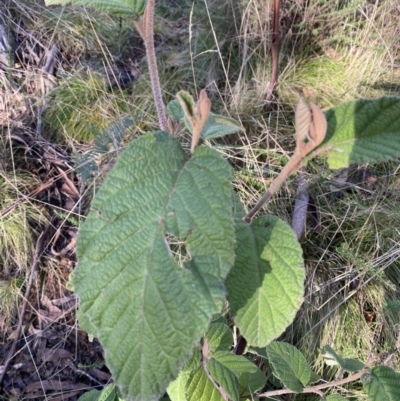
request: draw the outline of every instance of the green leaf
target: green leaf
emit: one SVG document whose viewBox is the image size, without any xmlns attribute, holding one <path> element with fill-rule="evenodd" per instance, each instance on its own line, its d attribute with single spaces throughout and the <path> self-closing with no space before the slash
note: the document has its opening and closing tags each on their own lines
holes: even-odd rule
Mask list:
<svg viewBox="0 0 400 401">
<path fill-rule="evenodd" d="M 354 163 L 360 164 L 368 162 L 380 162 L 400 158 L 400 97 L 383 97 L 378 99 L 361 99 L 345 103 L 330 109 L 325 113 L 328 124 L 328 128 L 325 140 L 322 144 L 311 156 L 325 151 L 328 155 L 328 161 L 330 168 L 335 169 L 346 167 Z"/>
<path fill-rule="evenodd" d="M 187 401 L 186 393 L 187 383 L 192 371 L 196 370 L 200 365 L 202 356 L 200 350 L 196 348 L 191 358 L 187 362 L 184 367 L 181 371 L 176 379 L 169 384 L 167 388 L 167 392 L 171 399 L 171 401 Z"/>
<path fill-rule="evenodd" d="M 209 117 L 202 129 L 200 136 L 203 139 L 209 139 L 216 138 L 239 132 L 244 132 L 244 129 L 234 119 L 220 115 L 219 116 L 211 112 Z M 177 121 L 185 123 L 187 129 L 192 133 L 192 127 L 188 119 L 185 115 L 192 115 L 183 110 L 180 102 L 175 99 L 170 102 L 167 107 L 167 112 Z M 191 98 L 185 98 L 188 105 L 188 110 L 194 110 L 194 99 L 186 92 L 182 91 L 178 93 L 183 92 Z"/>
<path fill-rule="evenodd" d="M 194 371 L 188 381 L 187 394 L 187 401 L 224 401 L 223 397 L 218 390 L 210 380 L 205 372 L 201 366 Z"/>
<path fill-rule="evenodd" d="M 252 373 L 246 372 L 242 373 L 238 378 L 239 384 L 239 392 L 241 397 L 245 397 L 250 396 L 257 391 L 261 390 L 266 384 L 267 379 L 262 371 L 257 367 L 256 371 Z"/>
<path fill-rule="evenodd" d="M 239 401 L 238 384 L 237 380 L 235 376 L 232 371 L 228 369 L 215 358 L 212 358 L 207 361 L 207 368 L 214 381 L 220 386 L 229 397 L 233 401 Z"/>
<path fill-rule="evenodd" d="M 79 397 L 78 401 L 98 401 L 102 391 L 98 390 L 92 390 L 90 391 L 85 393 L 80 397 Z"/>
<path fill-rule="evenodd" d="M 123 153 L 100 189 L 92 204 L 92 209 L 81 229 L 77 244 L 78 266 L 72 275 L 70 285 L 81 299 L 78 318 L 82 328 L 99 339 L 105 349 L 106 361 L 122 394 L 131 400 L 156 400 L 165 390 L 169 382 L 177 376 L 181 367 L 192 354 L 192 349 L 206 330 L 213 315 L 221 310 L 225 299 L 224 280 L 234 262 L 234 234 L 231 192 L 231 170 L 227 162 L 213 149 L 199 146 L 189 160 L 178 141 L 166 132 L 145 135 L 133 141 Z"/>
<path fill-rule="evenodd" d="M 311 373 L 311 377 L 309 382 L 308 384 L 316 383 L 317 382 L 321 380 L 321 378 L 318 374 L 313 371 Z"/>
<path fill-rule="evenodd" d="M 326 401 L 346 401 L 346 398 L 343 397 L 337 394 L 332 394 L 327 396 Z"/>
<path fill-rule="evenodd" d="M 168 105 L 167 106 L 167 113 L 176 121 L 180 122 L 184 121 L 185 115 L 181 106 L 179 102 L 179 100 L 175 99 L 171 101 L 170 101 Z"/>
<path fill-rule="evenodd" d="M 79 401 L 117 401 L 121 400 L 118 394 L 117 388 L 116 388 L 115 384 L 112 384 L 107 386 L 102 390 L 93 390 L 82 395 L 79 399 Z"/>
<path fill-rule="evenodd" d="M 186 389 L 188 380 L 190 376 L 190 371 L 181 371 L 177 378 L 169 384 L 167 388 L 167 392 L 171 400 L 172 401 L 185 401 L 187 400 L 186 395 Z"/>
<path fill-rule="evenodd" d="M 234 119 L 220 115 L 210 113 L 209 117 L 201 132 L 200 137 L 203 139 L 209 139 L 221 137 L 242 131 L 244 133 L 244 129 Z"/>
<path fill-rule="evenodd" d="M 212 323 L 204 336 L 204 340 L 208 342 L 210 347 L 210 352 L 213 353 L 218 350 L 228 350 L 232 347 L 233 341 L 233 336 L 231 331 L 227 325 L 222 323 Z"/>
<path fill-rule="evenodd" d="M 389 367 L 385 366 L 377 366 L 367 373 L 363 375 L 361 379 L 368 396 L 371 401 L 396 401 L 400 400 L 400 374 Z"/>
<path fill-rule="evenodd" d="M 237 245 L 235 250 L 236 256 L 235 264 L 227 278 L 226 283 L 228 294 L 228 298 L 236 324 L 249 345 L 263 347 L 281 334 L 292 321 L 302 302 L 304 290 L 305 269 L 303 263 L 301 248 L 291 228 L 276 216 L 261 216 L 250 225 L 241 219 L 241 213 L 238 213 L 235 220 Z"/>
<path fill-rule="evenodd" d="M 273 372 L 276 377 L 278 377 L 287 388 L 297 393 L 302 392 L 304 386 L 306 386 L 310 381 L 312 376 L 312 372 L 303 354 L 296 348 L 289 343 L 279 342 L 272 342 L 265 348 L 270 362 L 273 367 Z"/>
<path fill-rule="evenodd" d="M 354 372 L 359 371 L 363 369 L 364 365 L 361 361 L 353 359 L 345 358 L 340 357 L 329 345 L 325 345 L 322 349 L 322 355 L 325 361 L 328 366 L 332 366 L 339 365 L 343 369 L 350 372 Z"/>
<path fill-rule="evenodd" d="M 136 17 L 142 15 L 146 7 L 146 0 L 45 0 L 45 6 L 60 5 L 66 5 L 70 4 L 76 6 L 92 7 L 101 11 L 117 15 L 124 16 L 134 16 Z"/>
<path fill-rule="evenodd" d="M 236 377 L 240 377 L 241 374 L 246 372 L 251 373 L 255 373 L 258 367 L 254 363 L 250 361 L 245 357 L 240 355 L 236 355 L 230 352 L 224 351 L 218 351 L 213 354 L 213 358 L 217 360 L 221 364 L 231 371 Z"/>
<path fill-rule="evenodd" d="M 114 384 L 113 384 L 106 386 L 101 392 L 101 394 L 98 400 L 99 401 L 115 401 L 118 395 L 117 394 L 117 390 Z"/>
</svg>

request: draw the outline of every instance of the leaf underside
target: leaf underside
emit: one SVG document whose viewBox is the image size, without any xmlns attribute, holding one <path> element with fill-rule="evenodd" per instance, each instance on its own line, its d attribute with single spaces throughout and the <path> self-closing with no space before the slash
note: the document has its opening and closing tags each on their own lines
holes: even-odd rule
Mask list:
<svg viewBox="0 0 400 401">
<path fill-rule="evenodd" d="M 328 161 L 330 168 L 335 169 L 347 167 L 351 164 L 360 164 L 368 162 L 380 162 L 400 158 L 400 97 L 383 97 L 378 99 L 361 99 L 344 103 L 325 112 L 328 125 L 326 137 L 323 143 L 316 151 L 317 153 L 324 152 L 328 153 Z"/>
<path fill-rule="evenodd" d="M 159 132 L 145 135 L 133 141 L 124 152 L 100 189 L 92 204 L 92 209 L 81 229 L 77 244 L 78 266 L 71 277 L 71 285 L 80 298 L 79 321 L 82 328 L 99 339 L 105 350 L 106 362 L 126 400 L 157 400 L 191 354 L 194 345 L 204 333 L 213 315 L 221 310 L 225 297 L 224 280 L 234 262 L 234 230 L 231 195 L 231 170 L 226 161 L 213 149 L 199 146 L 192 157 L 188 160 L 178 141 L 167 133 Z M 188 256 L 185 260 L 177 260 L 169 240 L 171 236 L 180 241 Z"/>
<path fill-rule="evenodd" d="M 138 16 L 142 15 L 146 7 L 146 0 L 45 0 L 46 6 L 57 5 L 67 5 L 69 4 L 77 6 L 90 7 L 97 9 L 101 11 L 117 15 L 126 16 Z"/>
<path fill-rule="evenodd" d="M 242 211 L 238 211 L 236 218 L 236 257 L 235 264 L 228 276 L 226 282 L 228 293 L 228 298 L 234 317 L 234 321 L 249 345 L 263 347 L 280 335 L 293 320 L 302 303 L 304 288 L 305 270 L 303 266 L 302 250 L 291 228 L 276 216 L 263 216 L 252 222 L 251 226 L 242 220 Z"/>
</svg>

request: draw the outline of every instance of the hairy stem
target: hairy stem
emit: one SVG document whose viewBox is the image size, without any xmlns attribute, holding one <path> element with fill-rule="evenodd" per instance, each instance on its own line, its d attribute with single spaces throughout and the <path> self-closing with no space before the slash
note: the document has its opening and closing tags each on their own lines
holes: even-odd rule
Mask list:
<svg viewBox="0 0 400 401">
<path fill-rule="evenodd" d="M 260 200 L 248 214 L 243 218 L 246 222 L 250 223 L 253 217 L 272 196 L 281 186 L 286 179 L 299 168 L 302 160 L 302 154 L 296 152 L 282 170 L 278 176 L 272 183 L 264 195 Z"/>
<path fill-rule="evenodd" d="M 146 9 L 143 16 L 143 23 L 137 20 L 134 21 L 134 24 L 142 38 L 144 42 L 149 70 L 152 90 L 158 118 L 159 126 L 161 130 L 168 132 L 168 127 L 164 104 L 162 98 L 162 94 L 157 65 L 154 43 L 154 20 L 155 0 L 148 0 Z"/>
</svg>

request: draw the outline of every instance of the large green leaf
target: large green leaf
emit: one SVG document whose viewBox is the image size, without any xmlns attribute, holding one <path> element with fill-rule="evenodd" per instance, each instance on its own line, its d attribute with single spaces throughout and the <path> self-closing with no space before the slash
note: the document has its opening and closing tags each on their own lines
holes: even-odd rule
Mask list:
<svg viewBox="0 0 400 401">
<path fill-rule="evenodd" d="M 72 276 L 71 285 L 80 298 L 79 319 L 81 327 L 99 339 L 105 350 L 106 362 L 123 394 L 129 400 L 156 400 L 192 353 L 192 348 L 204 333 L 213 315 L 221 310 L 225 297 L 223 282 L 234 262 L 234 225 L 232 215 L 231 170 L 227 162 L 213 149 L 200 146 L 188 160 L 178 141 L 166 132 L 144 135 L 131 143 L 122 155 L 100 189 L 92 204 L 92 209 L 81 229 L 77 244 L 78 266 Z"/>
<path fill-rule="evenodd" d="M 304 356 L 300 351 L 290 344 L 282 342 L 271 342 L 266 348 L 269 361 L 272 365 L 274 374 L 287 388 L 297 393 L 301 393 L 304 387 L 309 383 L 312 376 L 312 371 Z"/>
<path fill-rule="evenodd" d="M 263 347 L 280 335 L 293 320 L 302 303 L 304 288 L 305 269 L 303 265 L 302 250 L 291 228 L 276 216 L 263 216 L 252 222 L 251 226 L 240 218 L 244 215 L 239 209 L 236 218 L 236 235 L 237 243 L 235 252 L 236 256 L 235 264 L 227 278 L 226 283 L 228 294 L 228 299 L 234 316 L 234 320 L 249 345 Z"/>
<path fill-rule="evenodd" d="M 328 124 L 326 138 L 319 148 L 311 154 L 311 158 L 316 153 L 327 152 L 329 166 L 333 169 L 346 167 L 353 163 L 378 162 L 400 158 L 400 97 L 383 97 L 378 99 L 361 99 L 345 103 L 330 109 L 325 113 Z"/>
<path fill-rule="evenodd" d="M 95 8 L 101 11 L 123 16 L 138 16 L 142 15 L 146 7 L 146 0 L 45 0 L 45 6 L 58 5 L 66 5 L 70 4 L 78 6 L 91 7 Z"/>
<path fill-rule="evenodd" d="M 362 376 L 363 387 L 366 391 L 368 396 L 371 401 L 400 401 L 400 374 L 389 367 L 385 366 L 378 366 Z"/>
</svg>

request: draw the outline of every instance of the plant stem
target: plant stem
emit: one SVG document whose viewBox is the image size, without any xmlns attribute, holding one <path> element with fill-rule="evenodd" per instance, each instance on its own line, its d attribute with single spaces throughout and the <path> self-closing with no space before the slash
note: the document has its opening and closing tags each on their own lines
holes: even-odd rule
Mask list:
<svg viewBox="0 0 400 401">
<path fill-rule="evenodd" d="M 162 94 L 157 65 L 154 43 L 154 20 L 155 0 L 148 0 L 147 3 L 146 9 L 143 15 L 143 22 L 134 19 L 134 24 L 142 38 L 145 45 L 146 53 L 150 76 L 152 90 L 158 118 L 159 126 L 161 130 L 168 132 L 167 118 L 166 117 L 164 104 L 162 98 Z"/>
<path fill-rule="evenodd" d="M 272 183 L 264 195 L 260 200 L 248 214 L 243 218 L 246 222 L 250 223 L 253 217 L 280 187 L 287 178 L 289 176 L 297 170 L 300 166 L 303 157 L 301 153 L 296 152 L 282 170 L 278 176 Z"/>
</svg>

